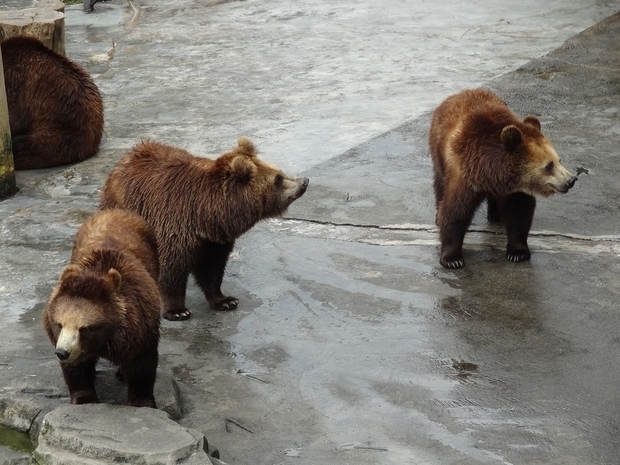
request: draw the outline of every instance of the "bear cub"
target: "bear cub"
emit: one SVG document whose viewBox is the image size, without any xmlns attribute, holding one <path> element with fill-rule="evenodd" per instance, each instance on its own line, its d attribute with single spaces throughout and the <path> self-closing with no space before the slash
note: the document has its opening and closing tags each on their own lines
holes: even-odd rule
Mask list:
<svg viewBox="0 0 620 465">
<path fill-rule="evenodd" d="M 237 147 L 215 159 L 197 157 L 182 149 L 150 141 L 139 143 L 118 163 L 109 176 L 103 188 L 100 209 L 115 208 L 127 209 L 139 214 L 153 227 L 158 241 L 161 270 L 159 284 L 164 310 L 163 317 L 169 320 L 185 320 L 192 314 L 185 306 L 186 285 L 189 274 L 193 275 L 213 310 L 231 310 L 237 307 L 238 299 L 221 293 L 221 285 L 226 265 L 236 239 L 263 219 L 283 215 L 291 203 L 303 195 L 309 183 L 308 179 L 289 176 L 277 168 L 259 159 L 253 143 L 245 138 L 239 138 Z"/>
<path fill-rule="evenodd" d="M 434 112 L 429 133 L 429 146 L 434 168 L 434 188 L 437 208 L 436 223 L 440 230 L 441 251 L 440 264 L 447 268 L 460 268 L 464 266 L 462 247 L 465 234 L 475 212 L 483 200 L 487 200 L 489 221 L 504 221 L 507 234 L 507 259 L 516 262 L 530 259 L 530 252 L 527 242 L 536 204 L 535 195 L 547 197 L 557 192 L 566 193 L 578 179 L 564 168 L 550 141 L 542 134 L 540 121 L 535 116 L 527 116 L 521 121 L 496 94 L 484 89 L 464 90 L 446 99 Z"/>
<path fill-rule="evenodd" d="M 151 229 L 137 214 L 118 210 L 110 210 L 94 214 L 82 225 L 77 233 L 70 262 L 62 273 L 58 284 L 53 291 L 43 314 L 43 325 L 53 345 L 73 404 L 93 403 L 100 402 L 94 387 L 96 364 L 99 358 L 108 359 L 118 367 L 117 376 L 128 384 L 128 405 L 156 407 L 153 391 L 156 375 L 160 329 L 160 298 L 157 286 L 159 267 L 156 239 Z"/>
<path fill-rule="evenodd" d="M 0 45 L 2 55 L 13 152 L 15 168 L 19 170 L 46 168 L 82 161 L 94 155 L 97 151 L 102 137 L 104 124 L 102 99 L 96 85 L 86 71 L 64 56 L 49 49 L 36 38 L 24 36 L 17 36 L 3 40 Z"/>
</svg>

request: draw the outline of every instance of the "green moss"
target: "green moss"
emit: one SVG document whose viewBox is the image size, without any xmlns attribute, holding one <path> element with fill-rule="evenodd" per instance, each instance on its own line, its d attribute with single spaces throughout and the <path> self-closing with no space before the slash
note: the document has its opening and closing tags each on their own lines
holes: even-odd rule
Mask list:
<svg viewBox="0 0 620 465">
<path fill-rule="evenodd" d="M 0 445 L 7 447 L 16 451 L 28 453 L 32 453 L 34 449 L 34 445 L 32 443 L 28 434 L 16 431 L 0 425 Z"/>
<path fill-rule="evenodd" d="M 67 5 L 71 5 L 76 4 L 83 3 L 83 0 L 63 0 L 64 4 Z"/>
<path fill-rule="evenodd" d="M 6 132 L 1 138 L 0 143 L 0 199 L 13 195 L 17 191 L 16 187 L 13 162 L 12 157 L 12 151 L 10 133 Z"/>
</svg>

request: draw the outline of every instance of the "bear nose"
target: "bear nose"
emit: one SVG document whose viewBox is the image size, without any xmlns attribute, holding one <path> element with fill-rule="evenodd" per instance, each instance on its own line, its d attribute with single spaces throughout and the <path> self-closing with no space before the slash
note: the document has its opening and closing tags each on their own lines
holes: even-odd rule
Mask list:
<svg viewBox="0 0 620 465">
<path fill-rule="evenodd" d="M 60 361 L 64 361 L 68 359 L 70 354 L 66 350 L 59 348 L 60 349 L 56 349 L 55 352 L 56 355 Z"/>
<path fill-rule="evenodd" d="M 302 186 L 305 190 L 308 187 L 309 183 L 309 179 L 305 177 L 305 178 L 302 179 Z"/>
<path fill-rule="evenodd" d="M 578 176 L 574 176 L 570 178 L 567 184 L 567 185 L 569 189 L 573 187 L 578 178 L 576 177 Z"/>
</svg>

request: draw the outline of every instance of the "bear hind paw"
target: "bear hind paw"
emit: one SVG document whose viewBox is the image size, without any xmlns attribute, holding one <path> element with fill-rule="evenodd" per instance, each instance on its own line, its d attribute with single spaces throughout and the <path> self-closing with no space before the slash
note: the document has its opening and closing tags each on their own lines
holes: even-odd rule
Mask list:
<svg viewBox="0 0 620 465">
<path fill-rule="evenodd" d="M 209 303 L 210 307 L 214 310 L 219 311 L 227 311 L 236 309 L 238 305 L 238 298 L 231 296 L 226 296 L 222 298 Z"/>
</svg>

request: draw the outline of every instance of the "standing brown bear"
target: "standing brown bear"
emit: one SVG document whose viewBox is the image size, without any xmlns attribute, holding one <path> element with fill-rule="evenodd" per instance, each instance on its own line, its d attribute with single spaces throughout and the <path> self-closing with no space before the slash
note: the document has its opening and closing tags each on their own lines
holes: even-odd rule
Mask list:
<svg viewBox="0 0 620 465">
<path fill-rule="evenodd" d="M 0 42 L 3 63 L 15 169 L 35 169 L 52 167 L 82 161 L 92 156 L 97 152 L 103 133 L 103 105 L 99 90 L 89 75 L 80 67 L 65 57 L 49 49 L 40 41 L 32 37 L 16 36 Z"/>
<path fill-rule="evenodd" d="M 475 211 L 485 198 L 488 203 L 488 220 L 493 221 L 503 220 L 507 231 L 507 259 L 516 262 L 530 259 L 530 252 L 527 242 L 536 204 L 534 195 L 549 196 L 557 192 L 566 193 L 578 179 L 565 169 L 551 143 L 542 133 L 540 121 L 535 116 L 527 116 L 521 121 L 498 96 L 485 89 L 474 89 L 461 92 L 446 99 L 434 112 L 429 135 L 429 145 L 434 167 L 434 186 L 437 210 L 436 222 L 440 230 L 441 249 L 440 264 L 447 268 L 460 268 L 464 266 L 462 248 L 464 237 Z"/>
<path fill-rule="evenodd" d="M 237 147 L 214 160 L 194 156 L 184 150 L 154 142 L 143 142 L 134 147 L 112 171 L 104 186 L 100 208 L 121 208 L 137 212 L 153 227 L 158 241 L 161 270 L 159 285 L 164 307 L 163 317 L 169 320 L 185 320 L 192 314 L 185 306 L 186 285 L 189 274 L 193 275 L 213 310 L 229 310 L 237 307 L 238 299 L 221 293 L 221 285 L 226 265 L 236 239 L 263 219 L 283 215 L 291 203 L 303 195 L 308 185 L 308 179 L 291 177 L 275 167 L 260 160 L 251 141 L 240 137 Z"/>
<path fill-rule="evenodd" d="M 117 375 L 128 383 L 128 405 L 156 407 L 153 391 L 156 376 L 160 322 L 160 298 L 157 286 L 159 267 L 156 239 L 150 227 L 135 213 L 118 210 L 96 213 L 82 225 L 77 233 L 71 258 L 50 298 L 43 315 L 43 325 L 51 341 L 56 347 L 55 353 L 60 362 L 64 378 L 73 404 L 91 403 L 99 401 L 94 385 L 96 363 L 99 358 L 106 358 L 119 367 Z"/>
</svg>

